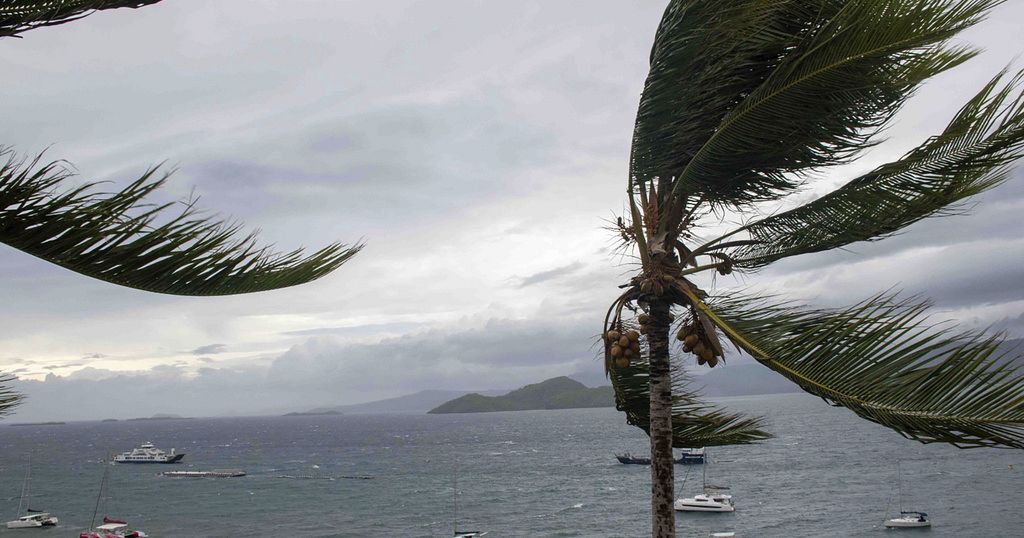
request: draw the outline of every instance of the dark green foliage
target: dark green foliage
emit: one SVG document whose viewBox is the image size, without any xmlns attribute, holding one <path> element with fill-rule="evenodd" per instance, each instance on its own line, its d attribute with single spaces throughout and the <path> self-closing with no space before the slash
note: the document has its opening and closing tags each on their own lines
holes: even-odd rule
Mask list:
<svg viewBox="0 0 1024 538">
<path fill-rule="evenodd" d="M 0 149 L 0 242 L 76 272 L 119 285 L 153 292 L 180 295 L 223 295 L 249 293 L 287 287 L 315 280 L 334 270 L 357 252 L 362 246 L 330 245 L 306 257 L 301 249 L 282 254 L 257 245 L 255 234 L 240 235 L 240 226 L 209 218 L 196 209 L 193 203 L 148 204 L 145 200 L 168 179 L 153 168 L 119 192 L 101 193 L 94 182 L 70 190 L 64 187 L 71 173 L 59 163 L 40 164 L 18 160 L 10 150 Z"/>
<path fill-rule="evenodd" d="M 10 388 L 9 383 L 13 382 L 15 377 L 5 374 L 0 374 L 0 417 L 10 414 L 23 400 L 23 396 L 19 393 Z"/>
<path fill-rule="evenodd" d="M 943 133 L 933 137 L 898 161 L 881 166 L 815 201 L 795 209 L 766 218 L 743 228 L 756 243 L 733 250 L 734 268 L 755 269 L 787 256 L 834 249 L 854 242 L 880 239 L 928 216 L 950 214 L 952 204 L 990 188 L 1006 179 L 1010 163 L 1018 157 L 1024 145 L 1024 101 L 1018 93 L 1024 75 L 1018 74 L 1009 85 L 999 87 L 1000 77 L 995 78 L 973 99 L 962 108 Z"/>
<path fill-rule="evenodd" d="M 721 298 L 709 303 L 734 341 L 761 363 L 792 380 L 808 392 L 894 430 L 908 438 L 924 442 L 946 442 L 961 447 L 1000 446 L 1024 449 L 1024 383 L 1017 369 L 1024 359 L 1002 345 L 1002 338 L 975 333 L 960 333 L 929 323 L 925 315 L 926 305 L 882 294 L 843 310 L 807 309 L 762 298 L 735 296 Z"/>
<path fill-rule="evenodd" d="M 851 243 L 886 238 L 922 218 L 959 213 L 963 201 L 1006 180 L 1011 165 L 1024 154 L 1024 75 L 995 77 L 958 112 L 945 130 L 898 160 L 879 167 L 809 204 L 759 220 L 751 219 L 755 203 L 784 198 L 825 167 L 849 162 L 877 142 L 876 135 L 923 82 L 974 57 L 974 50 L 949 43 L 958 33 L 980 21 L 1000 0 L 672 0 L 657 31 L 634 132 L 629 181 L 630 215 L 617 229 L 626 247 L 636 245 L 643 268 L 612 307 L 648 311 L 650 305 L 669 300 L 683 316 L 711 322 L 745 351 L 810 392 L 921 442 L 946 442 L 961 446 L 1024 446 L 1024 381 L 997 338 L 935 330 L 923 318 L 924 307 L 882 295 L 846 310 L 810 310 L 741 297 L 704 302 L 708 294 L 689 280 L 691 274 L 707 271 L 755 270 L 785 257 L 840 248 Z M 619 406 L 630 422 L 646 429 L 650 397 L 642 364 L 610 373 Z M 710 215 L 722 221 L 754 222 L 703 244 L 692 244 L 698 219 Z M 702 409 L 681 386 L 684 397 L 672 421 L 692 422 Z M 676 287 L 663 295 L 649 282 L 666 273 Z M 619 327 L 617 314 L 603 330 Z"/>
<path fill-rule="evenodd" d="M 679 448 L 747 444 L 768 439 L 771 435 L 762 430 L 763 422 L 762 418 L 751 418 L 736 414 L 728 414 L 702 402 L 678 362 L 674 362 L 672 374 L 673 388 L 673 409 L 672 422 L 673 436 L 672 447 Z M 636 361 L 627 368 L 614 368 L 608 372 L 615 392 L 616 408 L 626 414 L 627 422 L 648 432 L 650 389 L 648 381 L 648 362 Z"/>
<path fill-rule="evenodd" d="M 98 10 L 122 8 L 136 8 L 157 3 L 161 0 L 1 0 L 0 5 L 0 37 L 15 36 L 25 31 L 39 27 L 56 25 L 80 19 Z"/>
</svg>

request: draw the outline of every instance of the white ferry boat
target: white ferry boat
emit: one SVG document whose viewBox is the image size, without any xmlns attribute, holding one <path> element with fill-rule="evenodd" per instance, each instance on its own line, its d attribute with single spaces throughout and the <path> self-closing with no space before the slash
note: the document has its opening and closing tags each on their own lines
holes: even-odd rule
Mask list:
<svg viewBox="0 0 1024 538">
<path fill-rule="evenodd" d="M 185 455 L 184 453 L 177 454 L 173 447 L 169 453 L 154 447 L 153 443 L 145 443 L 130 451 L 114 456 L 114 461 L 118 463 L 158 463 L 167 464 L 179 462 Z"/>
</svg>

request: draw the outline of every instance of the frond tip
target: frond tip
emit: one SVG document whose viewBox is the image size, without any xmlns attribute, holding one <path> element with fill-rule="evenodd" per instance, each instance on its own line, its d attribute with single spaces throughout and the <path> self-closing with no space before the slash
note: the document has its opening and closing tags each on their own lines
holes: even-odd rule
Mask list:
<svg viewBox="0 0 1024 538">
<path fill-rule="evenodd" d="M 1018 371 L 1022 358 L 1004 346 L 1001 338 L 975 333 L 955 333 L 930 323 L 925 313 L 927 305 L 880 294 L 843 310 L 805 309 L 789 304 L 775 304 L 764 298 L 735 296 L 700 305 L 732 340 L 761 363 L 797 383 L 803 389 L 835 405 L 846 407 L 861 417 L 893 429 L 905 437 L 925 443 L 944 442 L 963 448 L 980 447 L 1024 448 L 1024 379 Z"/>
<path fill-rule="evenodd" d="M 156 3 L 162 0 L 4 0 L 0 5 L 0 37 L 18 36 L 21 32 L 40 27 L 57 25 L 80 19 L 96 11 L 120 8 L 137 8 Z"/>
<path fill-rule="evenodd" d="M 157 175 L 157 168 L 151 169 L 117 193 L 99 193 L 96 182 L 62 192 L 56 192 L 73 173 L 59 162 L 40 165 L 38 158 L 30 162 L 18 159 L 10 149 L 0 148 L 0 212 L 0 242 L 75 272 L 122 286 L 158 293 L 200 296 L 250 293 L 298 285 L 317 279 L 335 270 L 361 249 L 361 243 L 351 246 L 335 243 L 307 256 L 299 249 L 286 253 L 277 253 L 258 245 L 255 233 L 241 235 L 239 225 L 207 217 L 195 207 L 194 201 L 156 205 L 145 202 L 146 197 L 163 185 L 169 174 Z M 180 205 L 184 208 L 178 213 L 171 209 Z"/>
<path fill-rule="evenodd" d="M 0 417 L 8 415 L 13 411 L 13 409 L 22 403 L 24 396 L 13 389 L 8 384 L 15 380 L 14 376 L 0 373 Z"/>
</svg>

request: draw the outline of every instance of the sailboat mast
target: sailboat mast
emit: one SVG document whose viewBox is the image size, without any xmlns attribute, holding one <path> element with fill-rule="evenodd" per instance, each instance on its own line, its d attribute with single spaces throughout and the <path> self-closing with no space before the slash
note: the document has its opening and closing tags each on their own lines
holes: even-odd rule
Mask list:
<svg viewBox="0 0 1024 538">
<path fill-rule="evenodd" d="M 95 526 L 96 517 L 102 496 L 104 488 L 107 478 L 107 474 L 109 470 L 109 466 L 105 460 L 101 460 L 101 462 L 104 466 L 104 471 L 102 475 L 99 490 L 94 508 L 90 528 L 94 528 Z"/>
<path fill-rule="evenodd" d="M 28 461 L 28 467 L 25 484 L 25 503 L 26 515 L 30 509 L 31 511 L 31 454 Z M 19 502 L 19 514 L 20 512 L 20 506 L 21 502 Z"/>
<path fill-rule="evenodd" d="M 898 496 L 899 508 L 901 515 L 903 511 L 902 500 L 902 480 L 901 469 L 899 460 L 897 461 L 898 477 Z"/>
<path fill-rule="evenodd" d="M 458 507 L 457 498 L 458 494 L 457 487 L 457 460 L 455 466 L 453 470 L 453 513 L 454 511 L 453 520 L 453 536 L 458 534 L 457 526 L 458 528 Z"/>
<path fill-rule="evenodd" d="M 20 517 L 22 514 L 22 507 L 25 499 L 30 478 L 31 468 L 31 459 L 29 459 L 29 465 L 27 470 L 25 479 L 23 483 L 21 494 L 17 511 L 17 517 Z"/>
</svg>

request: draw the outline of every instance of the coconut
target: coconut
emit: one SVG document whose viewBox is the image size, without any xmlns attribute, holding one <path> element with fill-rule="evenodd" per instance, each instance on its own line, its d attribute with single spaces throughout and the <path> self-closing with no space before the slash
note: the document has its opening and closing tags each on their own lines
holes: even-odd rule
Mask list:
<svg viewBox="0 0 1024 538">
<path fill-rule="evenodd" d="M 616 358 L 614 362 L 616 368 L 623 369 L 628 367 L 630 363 L 629 360 L 624 357 Z"/>
<path fill-rule="evenodd" d="M 649 323 L 650 317 L 649 315 L 645 313 L 640 313 L 637 319 L 640 324 L 645 324 Z"/>
<path fill-rule="evenodd" d="M 698 341 L 692 348 L 692 352 L 697 355 L 699 356 L 703 356 L 703 353 L 705 349 L 705 347 L 703 343 Z"/>
<path fill-rule="evenodd" d="M 625 348 L 623 352 L 623 357 L 630 359 L 636 356 L 636 352 L 629 348 Z"/>
<path fill-rule="evenodd" d="M 684 341 L 684 345 L 686 345 L 692 348 L 695 347 L 699 340 L 699 337 L 695 334 L 690 334 L 685 337 Z"/>
<path fill-rule="evenodd" d="M 633 350 L 636 354 L 640 354 L 640 343 L 637 341 L 633 341 L 630 346 L 629 349 Z"/>
<path fill-rule="evenodd" d="M 621 356 L 623 351 L 623 350 L 619 345 L 615 344 L 611 346 L 610 353 L 613 358 L 617 358 Z"/>
<path fill-rule="evenodd" d="M 718 358 L 713 356 L 707 360 L 709 366 L 713 368 L 718 364 Z"/>
<path fill-rule="evenodd" d="M 634 330 L 630 330 L 624 335 L 631 341 L 638 341 L 639 337 L 640 336 L 638 332 Z"/>
<path fill-rule="evenodd" d="M 623 336 L 620 336 L 617 342 L 619 346 L 624 348 L 629 346 L 630 343 L 630 339 L 625 335 L 621 335 Z"/>
<path fill-rule="evenodd" d="M 619 332 L 615 330 L 611 330 L 606 333 L 606 335 L 608 340 L 612 342 L 613 342 L 617 341 L 620 337 L 621 336 Z"/>
<path fill-rule="evenodd" d="M 698 356 L 697 361 L 698 365 L 704 365 L 706 362 L 704 358 Z"/>
</svg>

